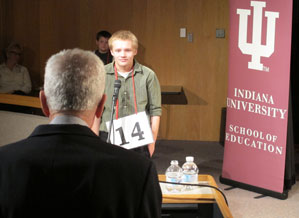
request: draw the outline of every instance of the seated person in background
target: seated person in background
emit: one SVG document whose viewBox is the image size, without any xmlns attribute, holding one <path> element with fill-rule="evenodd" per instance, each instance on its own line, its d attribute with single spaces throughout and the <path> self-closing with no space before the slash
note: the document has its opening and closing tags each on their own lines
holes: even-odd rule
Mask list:
<svg viewBox="0 0 299 218">
<path fill-rule="evenodd" d="M 96 40 L 97 50 L 95 50 L 95 54 L 103 61 L 104 65 L 105 65 L 112 62 L 113 58 L 113 57 L 110 52 L 110 50 L 108 45 L 108 41 L 111 36 L 111 34 L 107 31 L 99 31 L 96 36 Z"/>
<path fill-rule="evenodd" d="M 143 157 L 131 151 L 104 142 L 98 137 L 99 127 L 99 120 L 101 116 L 106 98 L 104 94 L 105 82 L 105 72 L 103 64 L 96 55 L 89 51 L 84 51 L 80 49 L 74 49 L 63 51 L 50 57 L 46 65 L 45 72 L 44 90 L 40 92 L 40 98 L 43 111 L 50 120 L 50 124 L 38 126 L 29 137 L 21 141 L 0 147 L 0 218 L 13 217 L 50 218 L 68 217 L 77 218 L 102 217 L 117 218 L 122 217 L 131 218 L 155 218 L 161 216 L 161 192 L 154 163 L 149 159 Z"/>
<path fill-rule="evenodd" d="M 22 53 L 22 47 L 17 43 L 11 43 L 7 48 L 5 52 L 5 62 L 0 65 L 0 93 L 24 94 L 29 94 L 31 91 L 31 83 L 30 76 L 26 67 L 19 65 L 20 57 Z"/>
</svg>

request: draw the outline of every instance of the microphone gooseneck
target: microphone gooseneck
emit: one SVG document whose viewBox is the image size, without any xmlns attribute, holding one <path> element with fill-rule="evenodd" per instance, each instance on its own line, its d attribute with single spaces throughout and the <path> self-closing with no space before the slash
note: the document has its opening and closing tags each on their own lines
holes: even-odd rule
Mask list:
<svg viewBox="0 0 299 218">
<path fill-rule="evenodd" d="M 116 101 L 118 98 L 119 90 L 121 86 L 121 81 L 119 80 L 115 80 L 114 85 L 113 101 L 114 104 L 112 105 L 115 106 L 116 102 Z"/>
<path fill-rule="evenodd" d="M 107 143 L 110 143 L 110 137 L 113 124 L 113 117 L 115 110 L 115 106 L 118 98 L 119 92 L 119 90 L 121 86 L 121 81 L 119 80 L 115 80 L 114 85 L 114 90 L 112 98 L 111 114 L 110 121 L 109 130 L 108 134 Z"/>
</svg>

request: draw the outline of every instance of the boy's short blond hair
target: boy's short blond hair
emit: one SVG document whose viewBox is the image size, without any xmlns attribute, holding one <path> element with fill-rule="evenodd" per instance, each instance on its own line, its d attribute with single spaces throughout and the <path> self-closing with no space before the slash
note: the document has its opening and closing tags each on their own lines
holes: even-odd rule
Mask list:
<svg viewBox="0 0 299 218">
<path fill-rule="evenodd" d="M 138 48 L 138 40 L 136 36 L 130 31 L 126 30 L 122 30 L 115 32 L 110 38 L 108 42 L 109 44 L 109 48 L 112 49 L 113 49 L 113 42 L 116 40 L 128 40 L 132 42 L 132 44 L 133 48 L 137 50 Z"/>
</svg>

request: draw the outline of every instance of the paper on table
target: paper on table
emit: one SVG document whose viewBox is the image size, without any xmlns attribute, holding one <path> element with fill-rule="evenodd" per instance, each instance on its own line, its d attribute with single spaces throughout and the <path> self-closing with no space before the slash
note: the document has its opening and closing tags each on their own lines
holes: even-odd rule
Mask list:
<svg viewBox="0 0 299 218">
<path fill-rule="evenodd" d="M 194 189 L 190 190 L 177 191 L 173 192 L 167 190 L 166 185 L 168 184 L 164 183 L 160 183 L 161 191 L 162 189 L 162 194 L 167 195 L 190 195 L 188 194 L 193 195 L 208 194 L 212 194 L 212 189 L 207 187 L 204 187 L 196 186 Z M 210 184 L 206 181 L 202 181 L 197 184 L 200 184 L 207 185 Z"/>
</svg>

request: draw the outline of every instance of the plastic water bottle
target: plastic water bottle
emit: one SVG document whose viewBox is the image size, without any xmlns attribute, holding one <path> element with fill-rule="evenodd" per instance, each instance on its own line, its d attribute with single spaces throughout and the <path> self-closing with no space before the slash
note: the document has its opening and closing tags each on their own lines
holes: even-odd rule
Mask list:
<svg viewBox="0 0 299 218">
<path fill-rule="evenodd" d="M 192 156 L 188 156 L 186 157 L 186 161 L 183 165 L 182 168 L 183 170 L 182 183 L 198 184 L 198 168 L 196 164 L 194 162 L 194 157 Z M 185 188 L 183 189 L 187 190 L 191 190 L 196 188 L 196 186 L 189 186 L 187 185 L 183 187 Z"/>
<path fill-rule="evenodd" d="M 165 173 L 166 177 L 166 181 L 169 182 L 180 183 L 183 174 L 182 173 L 182 169 L 179 165 L 178 161 L 177 160 L 173 160 L 169 163 L 171 164 L 167 169 Z M 178 192 L 182 190 L 182 186 L 181 185 L 171 184 L 166 184 L 166 189 L 171 192 Z"/>
</svg>

